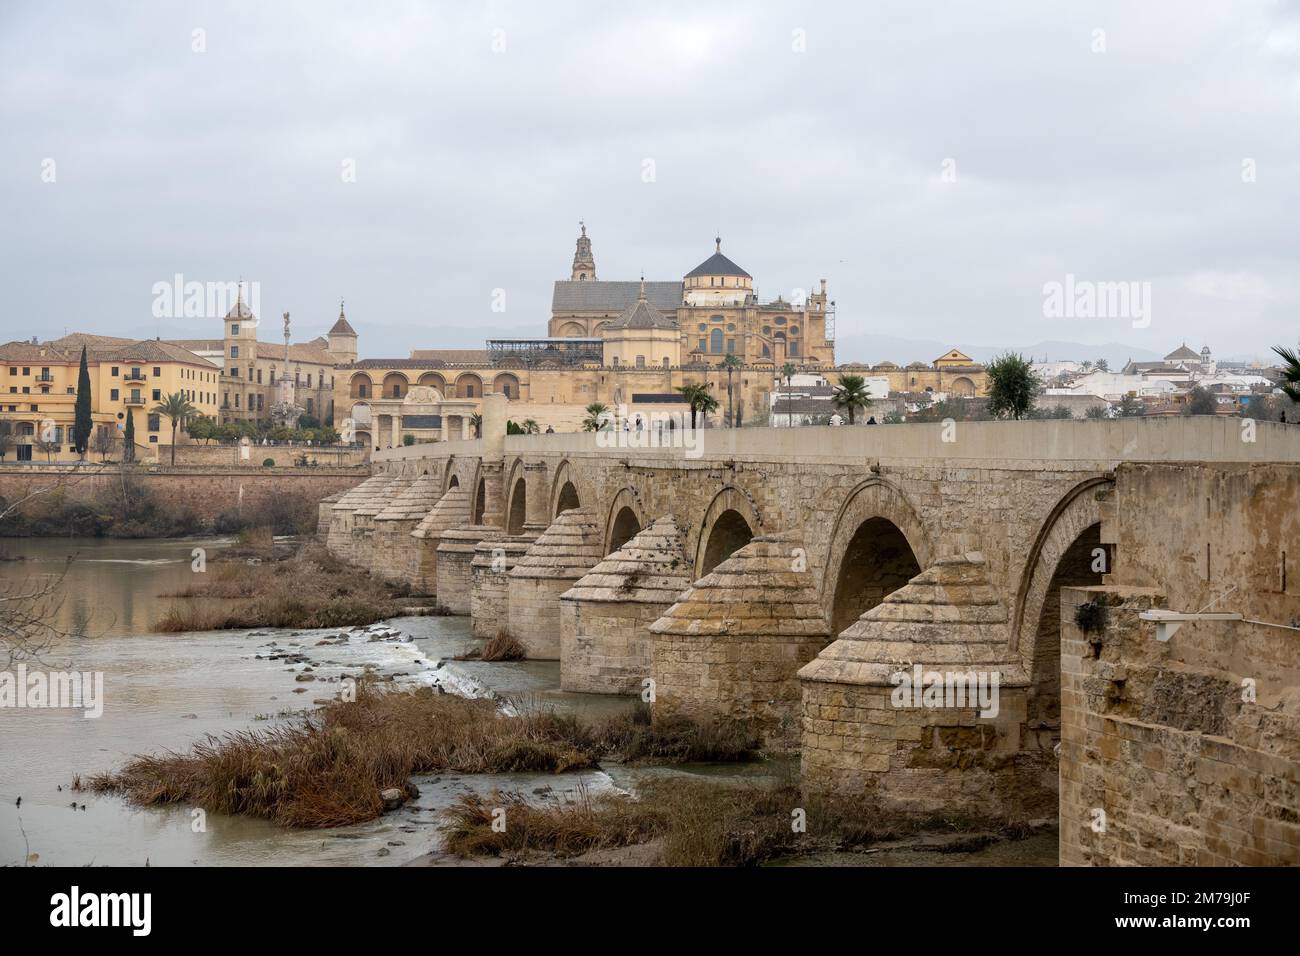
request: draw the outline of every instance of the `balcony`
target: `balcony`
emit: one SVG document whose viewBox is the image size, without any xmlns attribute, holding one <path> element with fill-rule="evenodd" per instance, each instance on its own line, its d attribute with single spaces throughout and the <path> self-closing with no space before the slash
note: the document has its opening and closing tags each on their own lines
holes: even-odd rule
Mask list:
<svg viewBox="0 0 1300 956">
<path fill-rule="evenodd" d="M 128 406 L 144 406 L 146 403 L 146 399 L 142 396 L 126 396 L 123 401 Z"/>
</svg>

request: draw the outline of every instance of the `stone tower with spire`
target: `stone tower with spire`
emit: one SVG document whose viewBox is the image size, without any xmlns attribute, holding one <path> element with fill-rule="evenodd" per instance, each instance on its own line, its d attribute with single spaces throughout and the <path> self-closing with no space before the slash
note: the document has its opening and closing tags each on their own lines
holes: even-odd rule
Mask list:
<svg viewBox="0 0 1300 956">
<path fill-rule="evenodd" d="M 590 238 L 586 234 L 585 222 L 580 222 L 581 234 L 577 241 L 573 263 L 571 279 L 575 281 L 596 281 L 596 273 Z"/>
<path fill-rule="evenodd" d="M 328 332 L 327 341 L 327 351 L 340 364 L 356 362 L 358 354 L 358 335 L 348 321 L 345 315 L 343 299 L 341 300 L 339 316 L 337 320 Z"/>
</svg>

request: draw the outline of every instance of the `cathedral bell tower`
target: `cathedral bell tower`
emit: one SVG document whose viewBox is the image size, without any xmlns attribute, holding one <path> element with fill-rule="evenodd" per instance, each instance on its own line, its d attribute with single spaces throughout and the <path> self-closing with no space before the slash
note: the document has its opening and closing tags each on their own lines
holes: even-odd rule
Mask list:
<svg viewBox="0 0 1300 956">
<path fill-rule="evenodd" d="M 592 253 L 591 242 L 586 233 L 585 222 L 580 222 L 581 234 L 577 240 L 571 278 L 574 281 L 596 281 L 594 258 Z"/>
</svg>

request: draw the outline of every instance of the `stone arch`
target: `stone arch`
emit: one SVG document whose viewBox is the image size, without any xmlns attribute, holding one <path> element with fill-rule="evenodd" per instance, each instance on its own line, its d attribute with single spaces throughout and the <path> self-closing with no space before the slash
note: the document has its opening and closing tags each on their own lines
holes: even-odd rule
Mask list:
<svg viewBox="0 0 1300 956">
<path fill-rule="evenodd" d="M 376 398 L 373 388 L 373 382 L 369 375 L 364 372 L 357 372 L 349 379 L 349 394 L 351 398 Z"/>
<path fill-rule="evenodd" d="M 505 486 L 508 490 L 506 500 L 505 527 L 508 534 L 515 535 L 522 533 L 527 516 L 527 485 L 522 460 L 517 459 L 511 467 L 509 478 Z"/>
<path fill-rule="evenodd" d="M 950 390 L 951 394 L 957 397 L 973 397 L 975 394 L 975 386 L 973 381 L 969 377 L 962 376 L 954 380 L 951 385 Z"/>
<path fill-rule="evenodd" d="M 399 399 L 405 397 L 409 389 L 409 381 L 406 375 L 398 371 L 390 371 L 383 379 L 382 398 Z"/>
<path fill-rule="evenodd" d="M 446 459 L 443 470 L 442 492 L 443 493 L 460 484 L 455 472 L 457 461 L 454 455 Z"/>
<path fill-rule="evenodd" d="M 622 547 L 646 526 L 645 513 L 637 491 L 632 486 L 621 488 L 615 496 L 607 513 L 605 525 L 604 554 L 608 555 Z"/>
<path fill-rule="evenodd" d="M 582 324 L 575 322 L 568 322 L 560 327 L 557 334 L 561 337 L 585 337 L 586 331 Z"/>
<path fill-rule="evenodd" d="M 832 623 L 835 636 L 867 610 L 932 563 L 934 555 L 927 533 L 915 510 L 901 489 L 885 479 L 872 478 L 862 482 L 849 492 L 837 513 L 830 540 L 822 583 L 822 606 L 827 619 Z"/>
<path fill-rule="evenodd" d="M 483 394 L 483 382 L 481 377 L 473 372 L 466 372 L 458 376 L 455 383 L 455 397 L 462 398 L 480 398 Z"/>
<path fill-rule="evenodd" d="M 552 521 L 563 511 L 573 509 L 581 506 L 581 496 L 578 491 L 577 484 L 572 475 L 572 468 L 569 461 L 565 458 L 556 469 L 551 484 L 551 495 L 549 509 L 549 514 Z"/>
<path fill-rule="evenodd" d="M 696 550 L 695 577 L 698 581 L 762 530 L 762 518 L 751 497 L 740 488 L 728 485 L 718 492 L 709 505 L 700 528 Z"/>
<path fill-rule="evenodd" d="M 424 372 L 419 376 L 417 384 L 421 386 L 433 387 L 438 391 L 439 395 L 446 395 L 446 382 L 444 377 L 438 372 Z"/>
<path fill-rule="evenodd" d="M 471 524 L 482 525 L 486 508 L 486 482 L 484 477 L 480 474 L 474 484 L 475 491 L 471 506 Z"/>
<path fill-rule="evenodd" d="M 1062 558 L 1085 531 L 1101 522 L 1101 507 L 1097 493 L 1114 487 L 1113 478 L 1099 476 L 1079 483 L 1060 499 L 1046 518 L 1030 550 L 1020 578 L 1011 633 L 1012 651 L 1018 651 L 1028 660 L 1032 653 L 1033 635 L 1036 631 L 1050 585 Z"/>
<path fill-rule="evenodd" d="M 493 382 L 493 391 L 503 394 L 510 400 L 518 400 L 521 396 L 519 377 L 512 373 L 505 372 L 497 375 Z"/>
</svg>

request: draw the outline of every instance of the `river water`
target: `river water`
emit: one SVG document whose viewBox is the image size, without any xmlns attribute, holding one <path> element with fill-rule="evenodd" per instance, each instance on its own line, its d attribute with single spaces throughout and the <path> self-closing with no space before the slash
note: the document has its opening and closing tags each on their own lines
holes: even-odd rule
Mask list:
<svg viewBox="0 0 1300 956">
<path fill-rule="evenodd" d="M 612 791 L 633 792 L 644 777 L 676 774 L 766 780 L 783 768 L 763 764 L 634 769 L 611 764 L 601 770 L 564 774 L 416 775 L 420 796 L 399 810 L 362 825 L 326 830 L 288 830 L 257 819 L 209 814 L 199 826 L 190 807 L 134 809 L 117 796 L 70 791 L 74 777 L 120 768 L 134 754 L 186 749 L 205 735 L 272 727 L 338 692 L 337 677 L 358 674 L 366 664 L 407 684 L 440 684 L 453 693 L 501 697 L 599 716 L 632 706 L 632 698 L 561 693 L 558 662 L 488 663 L 450 660 L 479 644 L 464 617 L 412 617 L 389 621 L 402 638 L 376 641 L 357 636 L 342 644 L 317 644 L 339 631 L 232 631 L 159 635 L 152 627 L 169 602 L 163 596 L 192 584 L 194 549 L 203 548 L 209 561 L 231 540 L 156 540 L 0 539 L 0 583 L 10 590 L 63 575 L 58 605 L 49 609 L 62 635 L 43 652 L 40 669 L 103 673 L 103 715 L 88 719 L 81 709 L 0 707 L 0 866 L 29 862 L 45 865 L 402 865 L 441 851 L 441 811 L 467 792 L 515 791 L 537 802 Z M 1054 863 L 1055 838 L 994 846 L 982 854 L 964 855 L 969 865 Z M 831 855 L 797 862 L 849 865 L 932 865 L 936 855 L 889 852 L 874 855 Z M 315 681 L 295 680 L 310 663 Z M 305 656 L 308 664 L 283 659 Z"/>
<path fill-rule="evenodd" d="M 104 683 L 102 716 L 88 719 L 80 709 L 0 708 L 0 865 L 34 862 L 55 865 L 400 864 L 439 849 L 438 812 L 466 791 L 515 790 L 559 798 L 581 786 L 596 794 L 621 785 L 608 773 L 415 777 L 422 795 L 402 809 L 366 824 L 324 831 L 290 831 L 260 820 L 211 814 L 199 828 L 187 808 L 137 810 L 116 797 L 69 791 L 73 777 L 118 768 L 134 754 L 186 748 L 203 735 L 270 727 L 338 691 L 327 678 L 359 673 L 364 664 L 412 683 L 441 683 L 470 694 L 486 683 L 505 694 L 595 713 L 628 707 L 628 699 L 559 693 L 558 668 L 553 662 L 487 663 L 446 661 L 474 646 L 467 618 L 423 617 L 391 621 L 410 641 L 367 641 L 317 647 L 317 641 L 338 631 L 236 631 L 158 635 L 151 627 L 168 602 L 159 597 L 191 584 L 193 549 L 202 547 L 210 561 L 229 540 L 147 540 L 5 539 L 0 575 L 9 586 L 65 574 L 55 618 L 67 635 L 44 651 L 42 669 L 102 672 Z M 307 655 L 319 681 L 304 684 L 294 680 L 304 665 L 269 658 L 282 652 Z"/>
</svg>

